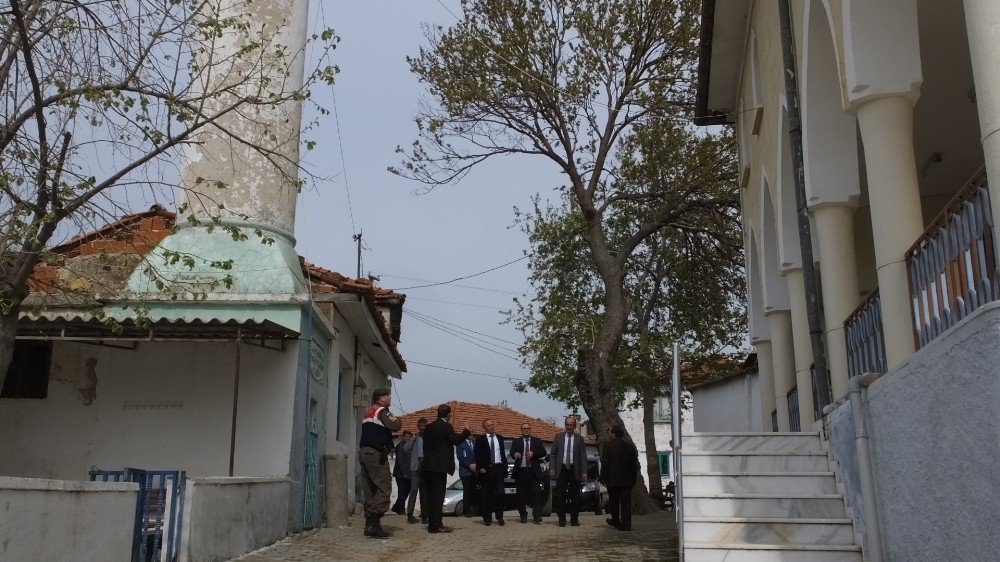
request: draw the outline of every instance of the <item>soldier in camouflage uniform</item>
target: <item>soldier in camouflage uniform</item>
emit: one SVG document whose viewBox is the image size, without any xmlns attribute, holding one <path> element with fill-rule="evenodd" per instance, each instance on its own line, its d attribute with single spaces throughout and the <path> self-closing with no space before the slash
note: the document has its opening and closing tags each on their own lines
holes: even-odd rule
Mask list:
<svg viewBox="0 0 1000 562">
<path fill-rule="evenodd" d="M 389 389 L 376 389 L 373 394 L 371 407 L 365 413 L 362 424 L 359 455 L 365 495 L 364 502 L 365 526 L 363 535 L 375 538 L 386 538 L 391 535 L 380 526 L 380 519 L 389 507 L 392 482 L 391 471 L 388 462 L 388 454 L 393 448 L 392 434 L 402 428 L 402 420 L 389 412 L 391 398 Z"/>
</svg>

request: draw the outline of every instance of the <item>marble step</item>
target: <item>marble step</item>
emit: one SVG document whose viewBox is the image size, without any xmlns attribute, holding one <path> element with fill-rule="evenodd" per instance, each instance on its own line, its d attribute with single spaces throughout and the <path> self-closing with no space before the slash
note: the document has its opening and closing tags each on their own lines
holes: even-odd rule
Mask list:
<svg viewBox="0 0 1000 562">
<path fill-rule="evenodd" d="M 724 494 L 834 494 L 839 493 L 833 472 L 771 473 L 729 473 L 689 472 L 685 469 L 683 477 L 684 495 Z"/>
<path fill-rule="evenodd" d="M 694 495 L 686 493 L 682 503 L 685 516 L 704 517 L 794 517 L 817 518 L 846 518 L 846 510 L 842 496 L 835 494 L 716 494 Z"/>
<path fill-rule="evenodd" d="M 854 545 L 853 527 L 850 519 L 753 518 L 727 518 L 689 517 L 685 516 L 684 525 L 685 541 L 704 543 L 786 544 L 791 545 Z"/>
<path fill-rule="evenodd" d="M 711 543 L 695 543 L 686 541 L 684 547 L 684 558 L 686 562 L 862 562 L 862 555 L 860 547 L 854 546 L 830 545 L 754 545 Z"/>
<path fill-rule="evenodd" d="M 690 451 L 721 452 L 775 452 L 779 453 L 788 452 L 823 452 L 822 446 L 818 433 L 783 432 L 785 433 L 694 433 L 682 436 L 682 450 L 685 455 Z"/>
<path fill-rule="evenodd" d="M 828 456 L 824 453 L 792 453 L 752 452 L 737 453 L 731 452 L 717 452 L 691 451 L 683 453 L 683 462 L 685 471 L 705 472 L 822 472 L 830 470 Z"/>
</svg>

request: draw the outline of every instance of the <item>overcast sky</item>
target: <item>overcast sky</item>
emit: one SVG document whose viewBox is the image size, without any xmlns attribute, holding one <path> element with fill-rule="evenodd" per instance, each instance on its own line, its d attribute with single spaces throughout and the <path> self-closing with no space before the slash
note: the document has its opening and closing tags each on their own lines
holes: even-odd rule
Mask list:
<svg viewBox="0 0 1000 562">
<path fill-rule="evenodd" d="M 528 290 L 526 259 L 465 281 L 425 288 L 416 286 L 468 276 L 520 259 L 528 247 L 526 236 L 513 226 L 515 205 L 527 209 L 535 192 L 550 198 L 561 181 L 549 161 L 522 158 L 497 161 L 470 174 L 461 183 L 416 196 L 422 185 L 390 174 L 386 168 L 399 162 L 395 147 L 412 143 L 416 130 L 412 119 L 423 92 L 404 60 L 423 44 L 422 23 L 452 25 L 459 3 L 449 0 L 375 0 L 364 2 L 312 2 L 311 25 L 329 24 L 342 39 L 333 56 L 341 71 L 332 91 L 315 91 L 314 98 L 335 113 L 322 119 L 316 151 L 306 156 L 306 164 L 318 175 L 333 178 L 299 197 L 296 227 L 297 251 L 313 262 L 352 277 L 357 271 L 354 233 L 363 232 L 363 274 L 380 276 L 379 285 L 406 293 L 400 350 L 409 365 L 393 396 L 394 411 L 409 412 L 449 400 L 495 404 L 505 400 L 512 408 L 540 418 L 557 418 L 569 412 L 565 406 L 536 393 L 516 393 L 510 379 L 528 377 L 516 358 L 520 333 L 502 324 L 500 311 L 511 307 L 512 298 Z M 460 336 L 435 328 L 432 324 L 457 332 Z M 451 371 L 439 367 L 478 373 Z"/>
</svg>

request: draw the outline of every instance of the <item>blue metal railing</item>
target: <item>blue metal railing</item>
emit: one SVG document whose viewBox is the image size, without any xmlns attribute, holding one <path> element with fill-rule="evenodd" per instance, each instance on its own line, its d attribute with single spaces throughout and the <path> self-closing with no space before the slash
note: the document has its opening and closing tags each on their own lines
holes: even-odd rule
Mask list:
<svg viewBox="0 0 1000 562">
<path fill-rule="evenodd" d="M 980 307 L 1000 297 L 994 239 L 994 228 L 990 201 L 985 172 L 981 171 L 954 197 L 906 254 L 916 348 L 922 347 Z"/>
<path fill-rule="evenodd" d="M 183 471 L 158 471 L 129 468 L 119 471 L 104 471 L 93 467 L 88 473 L 91 481 L 118 482 L 135 482 L 139 484 L 139 491 L 136 504 L 131 561 L 136 562 L 143 562 L 163 560 L 174 562 L 178 557 L 181 521 L 183 514 L 183 490 L 187 474 Z"/>
<path fill-rule="evenodd" d="M 865 299 L 845 321 L 845 334 L 847 346 L 849 376 L 852 377 L 867 373 L 885 373 L 887 367 L 882 322 L 881 300 L 877 288 Z"/>
<path fill-rule="evenodd" d="M 801 431 L 800 412 L 799 408 L 798 391 L 796 386 L 789 391 L 787 395 L 787 400 L 789 416 L 789 431 Z"/>
</svg>

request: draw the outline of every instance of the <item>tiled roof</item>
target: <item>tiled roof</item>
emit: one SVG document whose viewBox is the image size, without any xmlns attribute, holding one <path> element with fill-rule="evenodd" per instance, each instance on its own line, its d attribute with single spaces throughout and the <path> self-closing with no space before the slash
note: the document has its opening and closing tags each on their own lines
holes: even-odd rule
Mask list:
<svg viewBox="0 0 1000 562">
<path fill-rule="evenodd" d="M 176 217 L 175 213 L 155 204 L 148 211 L 127 215 L 98 229 L 75 237 L 65 243 L 50 249 L 50 258 L 36 266 L 28 282 L 30 291 L 37 297 L 48 298 L 44 295 L 92 295 L 96 293 L 111 294 L 123 289 L 127 278 L 138 264 L 140 259 L 171 233 Z M 360 295 L 366 302 L 395 360 L 402 370 L 406 372 L 406 366 L 397 346 L 400 332 L 399 321 L 406 296 L 388 289 L 377 287 L 368 279 L 350 279 L 338 273 L 308 262 L 300 257 L 303 273 L 314 293 L 350 293 Z M 379 309 L 381 305 L 390 311 L 388 321 Z"/>
<path fill-rule="evenodd" d="M 508 407 L 457 401 L 448 402 L 452 409 L 452 424 L 459 432 L 467 423 L 472 433 L 478 435 L 483 434 L 482 423 L 485 419 L 493 419 L 496 433 L 508 438 L 521 436 L 521 424 L 528 422 L 532 427 L 532 436 L 550 444 L 555 435 L 564 428 L 543 420 L 529 416 Z M 400 431 L 409 430 L 413 433 L 417 433 L 417 420 L 424 416 L 429 422 L 437 418 L 437 404 L 433 406 L 402 415 L 403 423 Z M 592 435 L 585 438 L 587 443 L 592 445 L 596 443 Z M 555 416 L 561 421 L 563 414 Z"/>
<path fill-rule="evenodd" d="M 752 372 L 757 369 L 757 354 L 752 352 L 740 361 L 739 356 L 721 357 L 713 361 L 694 367 L 682 369 L 682 382 L 685 388 L 690 390 L 714 384 Z"/>
</svg>

